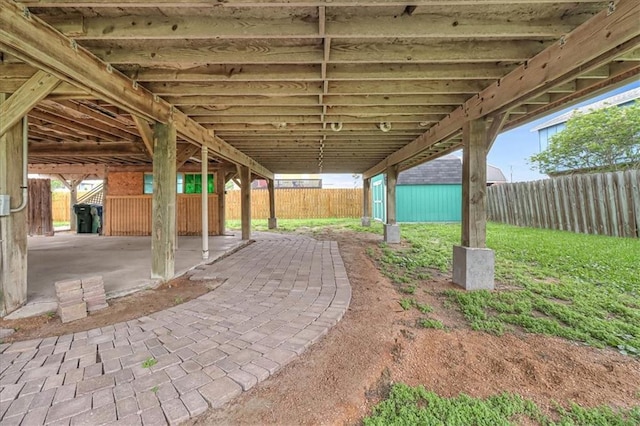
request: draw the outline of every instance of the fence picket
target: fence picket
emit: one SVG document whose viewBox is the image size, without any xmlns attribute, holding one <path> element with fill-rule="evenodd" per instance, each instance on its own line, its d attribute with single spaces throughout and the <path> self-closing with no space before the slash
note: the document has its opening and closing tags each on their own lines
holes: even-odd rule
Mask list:
<svg viewBox="0 0 640 426">
<path fill-rule="evenodd" d="M 630 170 L 621 172 L 566 176 L 532 182 L 503 184 L 488 188 L 487 194 L 488 216 L 490 220 L 522 226 L 527 226 L 576 232 L 639 238 L 640 234 L 640 170 Z"/>
</svg>

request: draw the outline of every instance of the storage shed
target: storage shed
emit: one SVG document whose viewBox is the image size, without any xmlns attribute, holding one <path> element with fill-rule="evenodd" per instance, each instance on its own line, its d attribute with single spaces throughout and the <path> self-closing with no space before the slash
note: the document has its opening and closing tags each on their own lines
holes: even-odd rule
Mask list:
<svg viewBox="0 0 640 426">
<path fill-rule="evenodd" d="M 448 155 L 399 173 L 396 191 L 397 214 L 398 222 L 459 222 L 461 218 L 462 194 L 462 159 L 454 155 Z M 380 174 L 372 179 L 373 218 L 384 222 L 386 209 L 386 184 L 384 175 Z M 487 165 L 487 186 L 506 182 L 506 178 L 500 169 L 494 166 Z"/>
</svg>

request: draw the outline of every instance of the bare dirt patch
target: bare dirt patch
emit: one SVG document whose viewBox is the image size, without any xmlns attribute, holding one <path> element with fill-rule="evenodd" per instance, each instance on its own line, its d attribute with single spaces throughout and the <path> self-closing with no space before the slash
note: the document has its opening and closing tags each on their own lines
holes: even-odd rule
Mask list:
<svg viewBox="0 0 640 426">
<path fill-rule="evenodd" d="M 186 277 L 181 277 L 162 285 L 155 289 L 146 290 L 127 296 L 107 301 L 110 307 L 90 314 L 84 319 L 64 324 L 60 320 L 56 315 L 42 315 L 23 319 L 9 320 L 0 319 L 0 328 L 11 328 L 17 330 L 11 336 L 4 338 L 4 342 L 8 342 L 55 336 L 83 331 L 133 319 L 156 312 L 198 297 L 219 284 L 212 281 L 191 281 Z"/>
</svg>

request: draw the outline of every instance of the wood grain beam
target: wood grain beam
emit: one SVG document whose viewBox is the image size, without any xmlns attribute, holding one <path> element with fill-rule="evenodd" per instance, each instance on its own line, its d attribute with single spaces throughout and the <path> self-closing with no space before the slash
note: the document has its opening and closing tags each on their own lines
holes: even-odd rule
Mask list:
<svg viewBox="0 0 640 426">
<path fill-rule="evenodd" d="M 256 64 L 321 64 L 324 59 L 323 46 L 312 40 L 300 45 L 278 45 L 274 42 L 248 41 L 195 41 L 187 40 L 153 41 L 146 42 L 130 41 L 106 42 L 88 41 L 84 43 L 97 57 L 104 61 L 115 65 L 124 64 L 136 64 L 143 67 L 171 67 L 181 63 L 195 66 L 215 63 L 233 65 Z M 530 40 L 486 41 L 444 41 L 436 40 L 420 43 L 397 43 L 390 41 L 353 42 L 349 40 L 338 40 L 332 43 L 328 63 L 427 63 L 450 62 L 468 63 L 479 62 L 517 62 L 526 60 L 539 52 L 551 43 Z"/>
<path fill-rule="evenodd" d="M 393 95 L 404 94 L 476 94 L 493 82 L 489 80 L 465 80 L 449 81 L 433 80 L 411 81 L 390 81 L 367 81 L 357 82 L 335 81 L 329 82 L 329 94 L 366 94 L 370 95 L 381 94 L 389 94 Z"/>
<path fill-rule="evenodd" d="M 80 175 L 94 175 L 100 177 L 106 176 L 107 165 L 102 164 L 28 164 L 28 173 L 54 175 L 61 174 L 66 175 L 71 174 Z"/>
<path fill-rule="evenodd" d="M 153 140 L 153 132 L 151 128 L 148 123 L 144 120 L 133 114 L 131 117 L 137 129 L 145 147 L 148 153 L 152 156 L 154 151 Z"/>
<path fill-rule="evenodd" d="M 173 66 L 177 63 L 188 63 L 192 66 L 215 63 L 230 64 L 319 64 L 322 60 L 322 50 L 312 39 L 307 45 L 291 46 L 284 44 L 280 46 L 275 45 L 271 42 L 251 41 L 219 41 L 215 44 L 210 41 L 172 40 L 169 41 L 146 41 L 142 42 L 120 41 L 111 43 L 90 41 L 84 43 L 97 57 L 104 61 L 115 65 L 120 64 L 137 64 L 141 66 Z"/>
<path fill-rule="evenodd" d="M 276 18 L 267 20 L 258 18 L 230 17 L 217 18 L 199 15 L 187 16 L 168 16 L 143 14 L 114 17 L 90 17 L 80 16 L 54 17 L 47 20 L 63 34 L 78 40 L 167 40 L 272 39 L 289 38 L 300 39 L 317 38 L 319 33 L 317 23 L 301 18 Z M 422 38 L 447 39 L 476 37 L 486 39 L 530 38 L 535 39 L 556 38 L 572 29 L 571 21 L 562 17 L 540 21 L 514 18 L 506 21 L 503 16 L 472 16 L 462 19 L 453 12 L 449 14 L 429 15 L 425 14 L 393 16 L 333 16 L 327 20 L 323 35 L 331 39 L 344 38 Z"/>
<path fill-rule="evenodd" d="M 492 40 L 473 40 L 417 42 L 411 43 L 392 39 L 385 43 L 379 41 L 361 42 L 352 42 L 344 40 L 338 40 L 332 44 L 330 63 L 437 63 L 510 62 L 517 62 L 527 60 L 548 46 L 551 42 L 543 42 L 528 40 L 517 41 L 511 40 L 498 41 Z"/>
<path fill-rule="evenodd" d="M 103 8 L 144 8 L 175 7 L 179 5 L 180 7 L 207 8 L 211 6 L 211 0 L 81 0 L 24 0 L 23 3 L 34 7 L 47 8 L 76 8 L 80 7 Z M 407 6 L 407 1 L 384 0 L 257 0 L 226 0 L 215 5 L 219 7 L 241 8 L 246 7 L 313 7 L 326 6 L 330 7 L 377 6 Z M 412 0 L 411 5 L 423 6 L 469 5 L 473 6 L 510 4 L 542 4 L 575 3 L 577 0 Z M 579 0 L 584 3 L 601 2 L 598 0 Z"/>
<path fill-rule="evenodd" d="M 56 86 L 60 83 L 60 79 L 47 73 L 42 71 L 38 71 L 23 85 L 7 99 L 0 104 L 0 136 L 4 135 L 6 131 L 16 124 L 39 102 L 55 89 Z"/>
<path fill-rule="evenodd" d="M 40 104 L 57 111 L 70 117 L 79 120 L 89 120 L 97 122 L 107 126 L 116 127 L 121 131 L 129 134 L 135 138 L 139 137 L 137 132 L 130 127 L 130 123 L 123 117 L 115 113 L 108 112 L 94 104 L 88 103 L 87 104 L 69 101 L 68 100 L 54 101 L 47 99 Z M 130 140 L 130 137 L 125 138 Z"/>
<path fill-rule="evenodd" d="M 195 145 L 187 144 L 179 149 L 176 158 L 176 166 L 178 169 L 184 165 L 188 160 L 201 150 L 201 148 Z"/>
<path fill-rule="evenodd" d="M 165 68 L 141 68 L 137 65 L 133 66 L 125 65 L 119 67 L 124 73 L 134 80 L 141 82 L 203 82 L 226 81 L 317 81 L 320 77 L 320 65 L 298 65 L 294 64 L 282 65 L 254 65 L 246 64 L 242 66 L 208 64 L 185 69 Z"/>
<path fill-rule="evenodd" d="M 76 156 L 101 156 L 134 155 L 147 155 L 135 145 L 130 143 L 108 143 L 104 144 L 84 143 L 31 143 L 29 146 L 29 154 L 36 156 L 63 157 Z"/>
<path fill-rule="evenodd" d="M 227 108 L 233 106 L 313 106 L 318 105 L 318 97 L 314 95 L 286 96 L 241 95 L 236 96 L 230 95 L 188 95 L 186 96 L 165 96 L 164 99 L 176 106 L 206 106 L 215 105 L 219 108 Z"/>
<path fill-rule="evenodd" d="M 141 68 L 136 65 L 122 65 L 118 68 L 132 79 L 141 82 L 202 82 L 235 81 L 318 81 L 322 78 L 319 64 L 295 65 L 253 65 L 247 64 L 242 66 L 230 65 L 205 65 L 182 70 L 173 68 Z M 439 79 L 448 80 L 471 79 L 499 79 L 518 65 L 515 63 L 496 63 L 424 64 L 389 64 L 383 65 L 365 64 L 328 64 L 326 72 L 326 80 L 410 80 Z M 601 75 L 594 73 L 593 78 Z"/>
<path fill-rule="evenodd" d="M 147 83 L 147 87 L 159 96 L 220 95 L 249 95 L 268 96 L 320 94 L 322 91 L 321 82 L 213 82 L 211 83 Z"/>
<path fill-rule="evenodd" d="M 43 122 L 54 124 L 68 130 L 73 134 L 76 134 L 81 137 L 89 138 L 93 137 L 108 141 L 125 140 L 135 140 L 129 133 L 119 131 L 119 129 L 109 128 L 106 130 L 97 129 L 93 126 L 70 120 L 67 118 L 56 115 L 43 111 L 38 108 L 30 112 L 29 116 L 40 120 Z"/>
<path fill-rule="evenodd" d="M 565 82 L 575 78 L 582 73 L 603 65 L 625 52 L 636 48 L 640 42 L 640 3 L 634 0 L 619 0 L 613 13 L 604 10 L 569 34 L 559 43 L 552 45 L 506 76 L 499 82 L 495 83 L 483 90 L 420 137 L 365 172 L 364 177 L 368 178 L 380 173 L 390 165 L 397 164 L 407 160 L 446 138 L 459 131 L 466 122 L 500 111 L 506 110 Z"/>
<path fill-rule="evenodd" d="M 0 48 L 29 63 L 62 79 L 71 81 L 83 89 L 98 93 L 102 99 L 129 112 L 153 121 L 164 123 L 171 121 L 176 122 L 177 132 L 185 138 L 198 145 L 206 144 L 214 153 L 229 161 L 249 166 L 255 173 L 268 178 L 273 178 L 273 173 L 194 122 L 167 102 L 161 99 L 155 94 L 137 85 L 130 79 L 45 23 L 11 0 L 0 0 Z"/>
</svg>

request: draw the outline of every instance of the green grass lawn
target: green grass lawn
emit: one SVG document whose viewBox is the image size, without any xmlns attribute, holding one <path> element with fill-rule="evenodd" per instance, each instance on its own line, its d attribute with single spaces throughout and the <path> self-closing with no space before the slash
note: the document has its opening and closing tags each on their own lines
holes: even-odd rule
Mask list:
<svg viewBox="0 0 640 426">
<path fill-rule="evenodd" d="M 375 407 L 371 416 L 364 419 L 363 424 L 367 426 L 414 425 L 446 425 L 451 426 L 533 424 L 548 425 L 610 425 L 631 426 L 640 424 L 640 406 L 629 410 L 615 411 L 605 406 L 588 409 L 573 405 L 566 409 L 558 407 L 558 419 L 554 420 L 544 415 L 536 404 L 517 395 L 506 393 L 484 399 L 474 398 L 464 395 L 453 398 L 444 398 L 419 386 L 414 388 L 401 384 L 394 385 L 388 398 Z"/>
<path fill-rule="evenodd" d="M 509 290 L 468 292 L 451 290 L 447 294 L 458 306 L 474 329 L 500 334 L 513 325 L 531 332 L 562 337 L 599 347 L 611 346 L 623 353 L 637 355 L 640 348 L 640 240 L 577 234 L 566 232 L 517 227 L 499 224 L 488 224 L 487 245 L 496 251 L 496 280 L 508 286 Z M 426 267 L 448 272 L 451 267 L 451 246 L 459 241 L 460 225 L 419 225 L 402 225 L 402 233 L 412 247 L 400 250 L 383 246 L 381 263 L 393 267 L 392 272 L 410 281 Z"/>
<path fill-rule="evenodd" d="M 65 227 L 63 226 L 69 227 L 70 223 L 71 222 L 65 221 L 54 221 L 53 224 L 54 227 Z"/>
<path fill-rule="evenodd" d="M 640 240 L 579 234 L 561 231 L 545 230 L 490 223 L 487 230 L 487 245 L 496 252 L 496 280 L 507 287 L 493 292 L 486 291 L 468 292 L 452 290 L 448 292 L 448 297 L 463 313 L 473 329 L 500 334 L 516 326 L 530 332 L 561 337 L 599 347 L 609 346 L 618 349 L 621 353 L 638 356 L 640 349 Z M 405 293 L 411 294 L 417 286 L 423 286 L 433 270 L 447 272 L 451 270 L 452 246 L 460 241 L 460 224 L 401 224 L 401 232 L 408 245 L 404 247 L 381 245 L 379 255 L 369 249 L 368 254 L 375 258 L 382 272 L 398 284 Z M 294 231 L 301 228 L 313 233 L 327 227 L 381 233 L 383 227 L 377 222 L 370 228 L 362 228 L 358 219 L 324 219 L 320 220 L 279 220 L 279 231 Z M 255 230 L 267 230 L 267 220 L 256 220 L 253 225 Z M 239 227 L 239 221 L 228 221 L 229 227 Z"/>
</svg>

